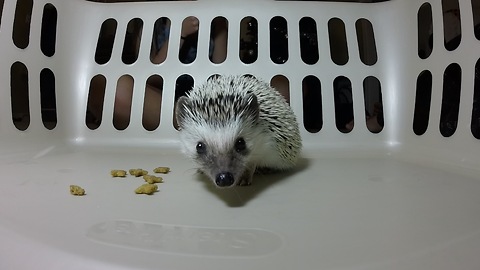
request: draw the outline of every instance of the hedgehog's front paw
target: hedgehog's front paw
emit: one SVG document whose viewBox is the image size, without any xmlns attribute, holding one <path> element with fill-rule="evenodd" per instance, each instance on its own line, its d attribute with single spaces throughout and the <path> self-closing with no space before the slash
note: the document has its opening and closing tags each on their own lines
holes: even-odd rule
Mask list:
<svg viewBox="0 0 480 270">
<path fill-rule="evenodd" d="M 238 186 L 250 186 L 252 183 L 252 179 L 241 179 L 238 184 Z"/>
<path fill-rule="evenodd" d="M 241 177 L 238 183 L 239 186 L 250 186 L 252 183 L 253 176 L 255 169 L 256 168 L 250 168 L 245 171 Z"/>
</svg>

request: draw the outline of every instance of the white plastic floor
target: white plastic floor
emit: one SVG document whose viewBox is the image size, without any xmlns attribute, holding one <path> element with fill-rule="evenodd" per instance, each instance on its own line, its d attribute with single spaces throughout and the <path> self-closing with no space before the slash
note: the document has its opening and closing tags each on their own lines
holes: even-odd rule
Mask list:
<svg viewBox="0 0 480 270">
<path fill-rule="evenodd" d="M 256 177 L 253 186 L 220 191 L 192 169 L 192 165 L 174 150 L 165 150 L 161 155 L 150 150 L 124 150 L 114 152 L 104 149 L 78 151 L 61 145 L 36 146 L 38 148 L 2 150 L 2 171 L 6 173 L 0 182 L 0 236 L 0 269 L 305 269 L 434 269 L 439 270 L 462 269 L 478 269 L 480 262 L 480 180 L 463 174 L 381 156 L 364 158 L 319 157 L 307 152 L 297 171 L 286 174 Z M 109 174 L 111 169 L 140 167 L 150 170 L 159 165 L 171 167 L 171 173 L 165 176 L 159 192 L 151 196 L 134 194 L 133 190 L 144 181 L 130 176 L 124 179 L 112 178 Z M 69 184 L 78 184 L 86 189 L 87 196 L 75 197 L 69 194 Z"/>
</svg>

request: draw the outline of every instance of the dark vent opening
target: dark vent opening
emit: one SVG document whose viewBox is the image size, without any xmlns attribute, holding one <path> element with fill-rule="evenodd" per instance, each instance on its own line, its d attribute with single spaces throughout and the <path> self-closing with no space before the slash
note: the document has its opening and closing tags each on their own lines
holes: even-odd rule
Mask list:
<svg viewBox="0 0 480 270">
<path fill-rule="evenodd" d="M 461 41 L 461 23 L 460 10 L 458 0 L 442 0 L 443 21 L 444 35 L 444 43 L 445 47 L 448 51 L 452 51 L 456 49 L 459 45 Z"/>
<path fill-rule="evenodd" d="M 51 4 L 46 4 L 44 7 L 43 13 L 41 33 L 41 49 L 44 55 L 50 57 L 54 55 L 55 53 L 57 21 L 57 11 L 55 7 Z"/>
<path fill-rule="evenodd" d="M 273 62 L 277 64 L 281 64 L 285 63 L 288 59 L 288 39 L 287 22 L 285 18 L 279 16 L 275 16 L 270 21 L 270 57 Z"/>
<path fill-rule="evenodd" d="M 147 79 L 145 87 L 144 103 L 142 120 L 142 124 L 145 129 L 149 131 L 152 131 L 158 128 L 159 124 L 160 124 L 161 108 L 163 89 L 163 78 L 158 75 L 152 75 Z"/>
<path fill-rule="evenodd" d="M 99 64 L 104 64 L 108 62 L 111 58 L 116 33 L 117 25 L 117 21 L 111 18 L 106 20 L 102 24 L 99 35 L 96 48 L 95 57 L 95 62 Z"/>
<path fill-rule="evenodd" d="M 33 3 L 33 0 L 18 0 L 16 6 L 12 36 L 14 44 L 21 49 L 25 49 L 29 44 L 29 40 L 31 19 Z"/>
<path fill-rule="evenodd" d="M 359 53 L 361 61 L 366 65 L 374 65 L 377 61 L 377 53 L 374 34 L 373 27 L 371 23 L 366 19 L 358 19 L 355 24 L 356 28 L 357 40 L 359 49 Z"/>
<path fill-rule="evenodd" d="M 2 15 L 3 14 L 4 0 L 0 0 L 0 28 L 1 30 Z"/>
<path fill-rule="evenodd" d="M 57 115 L 56 96 L 55 77 L 53 73 L 50 69 L 46 68 L 41 71 L 40 76 L 40 85 L 41 103 L 41 107 L 42 121 L 45 127 L 50 130 L 55 128 L 57 124 Z"/>
<path fill-rule="evenodd" d="M 11 97 L 12 119 L 14 124 L 17 129 L 24 131 L 29 127 L 30 123 L 29 96 L 29 83 L 28 72 L 27 68 L 23 63 L 19 62 L 14 62 L 11 67 Z"/>
<path fill-rule="evenodd" d="M 178 130 L 179 128 L 175 116 L 176 103 L 178 99 L 182 96 L 185 96 L 194 86 L 194 80 L 191 76 L 187 74 L 182 74 L 184 75 L 179 76 L 176 81 L 175 94 L 175 99 L 173 123 L 174 128 Z"/>
<path fill-rule="evenodd" d="M 474 30 L 474 34 L 477 39 L 480 40 L 480 1 L 476 0 L 471 0 L 473 17 Z"/>
<path fill-rule="evenodd" d="M 445 70 L 443 80 L 443 90 L 442 105 L 440 119 L 440 130 L 441 134 L 445 137 L 450 137 L 455 133 L 457 126 L 458 122 L 459 106 L 460 102 L 461 82 L 461 69 L 459 65 L 455 63 L 448 66 Z"/>
<path fill-rule="evenodd" d="M 194 62 L 197 56 L 198 40 L 198 31 L 200 23 L 198 19 L 194 16 L 190 16 L 185 18 L 182 23 L 180 47 L 179 52 L 179 59 L 182 63 L 187 64 Z"/>
<path fill-rule="evenodd" d="M 427 70 L 423 70 L 419 75 L 417 79 L 416 88 L 416 94 L 414 111 L 413 126 L 413 130 L 416 135 L 422 135 L 427 131 L 429 119 L 431 102 L 432 88 L 432 73 Z"/>
<path fill-rule="evenodd" d="M 115 99 L 114 106 L 113 123 L 114 127 L 118 130 L 125 130 L 129 126 L 131 114 L 132 99 L 133 97 L 134 81 L 133 77 L 129 75 L 123 75 L 118 79 L 116 89 Z"/>
<path fill-rule="evenodd" d="M 323 125 L 322 104 L 321 85 L 320 80 L 316 77 L 311 75 L 304 78 L 302 82 L 303 106 L 303 116 L 304 126 L 307 131 L 311 133 L 316 133 L 321 130 Z"/>
<path fill-rule="evenodd" d="M 153 29 L 151 48 L 150 55 L 150 59 L 153 64 L 159 64 L 164 62 L 167 56 L 168 52 L 168 45 L 170 34 L 170 30 L 171 21 L 167 18 L 163 17 L 156 20 L 154 24 L 154 31 Z"/>
<path fill-rule="evenodd" d="M 246 64 L 250 64 L 255 62 L 258 57 L 258 23 L 256 19 L 252 17 L 246 17 L 242 19 L 240 27 L 240 51 L 239 56 L 241 61 Z"/>
<path fill-rule="evenodd" d="M 347 42 L 344 22 L 340 19 L 336 18 L 331 18 L 328 23 L 328 27 L 330 50 L 331 58 L 334 63 L 338 65 L 344 65 L 348 62 L 349 58 L 348 51 Z"/>
<path fill-rule="evenodd" d="M 300 20 L 299 25 L 300 35 L 299 40 L 300 38 L 300 43 L 301 57 L 304 63 L 311 65 L 317 63 L 319 59 L 318 41 L 317 30 L 317 26 L 315 20 L 309 17 L 305 17 Z"/>
<path fill-rule="evenodd" d="M 473 135 L 476 139 L 480 139 L 480 59 L 476 62 L 475 69 L 474 89 L 473 104 L 472 115 L 471 124 L 471 131 Z"/>
<path fill-rule="evenodd" d="M 384 126 L 384 120 L 383 107 L 381 86 L 380 81 L 376 77 L 370 76 L 365 78 L 363 83 L 364 91 L 364 98 L 366 117 L 366 122 L 367 128 L 370 132 L 374 133 L 378 133 L 382 131 Z"/>
<path fill-rule="evenodd" d="M 209 58 L 212 63 L 219 64 L 225 61 L 227 56 L 227 51 L 228 29 L 228 22 L 226 18 L 222 17 L 217 17 L 212 20 L 210 31 L 210 39 L 211 41 L 209 45 Z"/>
<path fill-rule="evenodd" d="M 282 75 L 277 75 L 273 77 L 270 82 L 271 86 L 275 88 L 285 99 L 287 102 L 288 103 L 290 104 L 290 84 L 288 78 Z"/>
<path fill-rule="evenodd" d="M 417 14 L 418 48 L 418 56 L 422 59 L 426 59 L 431 55 L 433 48 L 433 36 L 432 29 L 433 25 L 432 18 L 432 9 L 430 3 L 424 3 L 419 9 Z"/>
<path fill-rule="evenodd" d="M 353 99 L 351 81 L 347 78 L 343 76 L 338 76 L 334 81 L 334 92 L 335 112 L 336 126 L 339 131 L 343 133 L 349 133 L 353 129 L 354 125 Z"/>
<path fill-rule="evenodd" d="M 87 127 L 93 130 L 97 129 L 100 125 L 102 121 L 102 118 L 104 102 L 106 83 L 106 78 L 102 75 L 98 74 L 92 78 L 90 82 L 89 91 L 85 121 Z"/>
<path fill-rule="evenodd" d="M 143 27 L 143 21 L 138 18 L 130 20 L 127 26 L 122 54 L 122 62 L 126 64 L 133 64 L 138 58 L 138 57 Z"/>
</svg>

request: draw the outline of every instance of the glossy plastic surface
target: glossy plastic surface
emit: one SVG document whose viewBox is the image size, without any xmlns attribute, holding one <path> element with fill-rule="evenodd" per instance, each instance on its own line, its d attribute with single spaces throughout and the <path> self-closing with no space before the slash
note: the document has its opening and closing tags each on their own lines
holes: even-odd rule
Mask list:
<svg viewBox="0 0 480 270">
<path fill-rule="evenodd" d="M 474 35 L 471 0 L 460 0 L 462 39 L 458 48 L 449 52 L 443 46 L 442 1 L 430 1 L 433 17 L 433 51 L 427 59 L 420 59 L 417 50 L 417 14 L 424 1 L 397 0 L 371 4 L 323 2 L 245 1 L 155 2 L 103 4 L 77 0 L 34 1 L 28 46 L 23 50 L 11 42 L 16 1 L 5 0 L 0 27 L 0 167 L 0 269 L 323 269 L 479 269 L 480 249 L 480 143 L 470 132 L 474 86 L 474 69 L 480 44 Z M 285 174 L 258 176 L 251 187 L 220 190 L 197 174 L 193 164 L 178 152 L 177 132 L 172 124 L 175 81 L 181 74 L 189 74 L 197 83 L 214 74 L 250 74 L 268 80 L 277 75 L 288 77 L 290 88 L 290 103 L 299 119 L 304 145 L 303 157 L 296 171 Z M 463 68 L 458 123 L 454 136 L 444 138 L 439 130 L 444 70 L 453 62 Z M 12 121 L 11 66 L 18 61 L 28 68 L 30 122 L 26 130 L 19 130 Z M 340 133 L 335 124 L 333 80 L 339 76 L 347 76 L 352 85 L 355 126 L 350 133 Z M 321 81 L 323 125 L 318 133 L 310 133 L 304 127 L 302 79 L 312 74 Z M 144 82 L 155 73 L 165 78 L 160 125 L 155 131 L 146 131 L 142 125 Z M 142 181 L 134 178 L 114 179 L 109 175 L 111 169 L 143 168 L 150 170 L 158 166 L 169 166 L 171 170 L 157 193 L 151 196 L 136 195 L 133 191 Z M 362 82 L 369 75 L 381 81 L 385 125 L 380 133 L 371 133 L 366 126 Z M 416 135 L 412 129 L 417 78 L 424 69 L 433 74 L 433 82 L 429 125 L 424 135 Z M 112 120 L 116 80 L 127 73 L 135 79 L 130 125 L 124 130 L 115 130 Z M 98 74 L 105 75 L 107 82 L 102 124 L 93 131 L 84 124 L 90 79 Z M 224 16 L 229 22 L 228 56 L 222 64 L 212 64 L 207 57 L 210 21 L 217 16 Z M 53 129 L 45 128 L 41 116 L 39 73 L 48 67 L 55 76 L 57 123 Z M 200 22 L 198 56 L 192 64 L 182 64 L 178 59 L 181 23 L 186 16 L 196 16 Z M 171 19 L 171 37 L 167 59 L 160 65 L 151 64 L 149 57 L 153 24 L 160 16 Z M 285 17 L 288 27 L 288 61 L 275 65 L 270 58 L 269 20 L 276 16 Z M 258 22 L 258 59 L 251 65 L 239 60 L 241 19 L 252 15 Z M 304 17 L 314 18 L 317 28 L 319 59 L 315 64 L 305 64 L 301 59 L 298 22 Z M 372 23 L 378 60 L 372 65 L 365 65 L 360 59 L 355 28 L 356 21 L 363 18 Z M 344 24 L 349 55 L 347 64 L 337 65 L 331 60 L 328 27 L 331 18 L 340 18 Z M 143 29 L 138 60 L 131 64 L 123 64 L 121 56 L 124 36 L 128 22 L 136 17 L 143 20 Z M 45 56 L 40 49 L 42 10 L 50 2 L 58 13 L 54 56 Z M 111 59 L 105 64 L 94 63 L 95 48 L 102 23 L 111 17 L 118 24 Z M 87 196 L 77 198 L 68 193 L 71 183 L 86 188 Z"/>
</svg>

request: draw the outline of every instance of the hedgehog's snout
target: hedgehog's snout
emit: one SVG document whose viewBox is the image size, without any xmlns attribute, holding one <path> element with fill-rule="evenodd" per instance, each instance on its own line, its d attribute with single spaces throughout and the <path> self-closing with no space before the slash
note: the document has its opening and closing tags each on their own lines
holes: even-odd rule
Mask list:
<svg viewBox="0 0 480 270">
<path fill-rule="evenodd" d="M 234 177 L 232 173 L 228 172 L 222 172 L 218 174 L 217 173 L 215 180 L 216 185 L 219 187 L 229 187 L 233 185 L 235 181 L 234 182 Z"/>
</svg>

